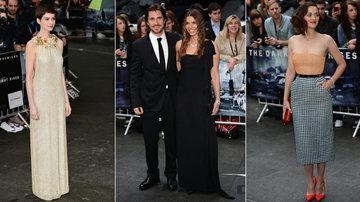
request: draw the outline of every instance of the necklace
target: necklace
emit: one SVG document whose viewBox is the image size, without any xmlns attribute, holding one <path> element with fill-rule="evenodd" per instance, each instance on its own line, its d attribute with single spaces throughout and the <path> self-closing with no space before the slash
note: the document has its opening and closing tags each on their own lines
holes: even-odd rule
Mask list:
<svg viewBox="0 0 360 202">
<path fill-rule="evenodd" d="M 191 48 L 196 48 L 197 47 L 197 43 L 195 44 L 191 43 L 189 44 Z"/>
</svg>

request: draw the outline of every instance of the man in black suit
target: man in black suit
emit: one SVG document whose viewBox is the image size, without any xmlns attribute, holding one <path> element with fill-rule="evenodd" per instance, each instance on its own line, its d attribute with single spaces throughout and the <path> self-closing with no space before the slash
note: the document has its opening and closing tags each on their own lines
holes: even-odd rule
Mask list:
<svg viewBox="0 0 360 202">
<path fill-rule="evenodd" d="M 165 33 L 164 29 L 166 13 L 161 6 L 154 4 L 148 8 L 145 14 L 145 20 L 151 31 L 148 35 L 134 42 L 131 66 L 130 80 L 131 100 L 134 112 L 142 117 L 146 154 L 146 160 L 148 168 L 147 173 L 147 177 L 139 186 L 139 190 L 145 190 L 160 182 L 158 163 L 159 120 L 161 117 L 165 139 L 166 166 L 164 174 L 167 178 L 167 186 L 170 191 L 177 190 L 177 184 L 176 178 L 177 170 L 176 160 L 175 123 L 175 102 L 178 77 L 178 73 L 176 69 L 176 61 L 175 44 L 180 39 L 177 34 L 169 33 Z"/>
<path fill-rule="evenodd" d="M 221 21 L 221 7 L 218 3 L 214 2 L 213 2 L 208 5 L 208 14 L 210 18 L 210 21 L 208 21 L 205 23 L 206 33 L 206 38 L 210 40 L 215 41 L 215 39 L 219 32 L 220 31 L 223 29 L 224 23 L 225 22 Z"/>
</svg>

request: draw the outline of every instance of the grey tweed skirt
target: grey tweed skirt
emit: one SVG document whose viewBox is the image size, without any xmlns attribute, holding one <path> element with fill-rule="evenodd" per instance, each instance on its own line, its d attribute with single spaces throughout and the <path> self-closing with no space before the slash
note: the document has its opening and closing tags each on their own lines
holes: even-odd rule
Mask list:
<svg viewBox="0 0 360 202">
<path fill-rule="evenodd" d="M 312 164 L 325 162 L 334 160 L 334 143 L 332 109 L 332 98 L 330 92 L 318 84 L 327 80 L 321 76 L 321 77 L 310 78 L 298 77 L 294 80 L 291 86 L 291 104 L 295 137 L 296 153 L 296 161 L 301 164 Z"/>
</svg>

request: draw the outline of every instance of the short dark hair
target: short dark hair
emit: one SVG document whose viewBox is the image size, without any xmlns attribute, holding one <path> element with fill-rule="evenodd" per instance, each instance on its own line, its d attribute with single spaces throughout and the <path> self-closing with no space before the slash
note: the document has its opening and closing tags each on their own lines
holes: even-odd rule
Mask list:
<svg viewBox="0 0 360 202">
<path fill-rule="evenodd" d="M 217 9 L 221 9 L 221 7 L 218 3 L 214 2 L 213 2 L 209 4 L 208 7 L 208 13 L 210 14 L 214 11 L 219 10 Z"/>
<path fill-rule="evenodd" d="M 314 0 L 313 2 L 316 4 L 321 4 L 326 5 L 326 4 L 325 0 Z"/>
<path fill-rule="evenodd" d="M 57 15 L 57 11 L 54 8 L 54 7 L 47 4 L 43 4 L 38 7 L 37 7 L 35 11 L 35 15 L 36 19 L 41 19 L 45 13 L 50 13 L 55 15 L 55 16 Z"/>
<path fill-rule="evenodd" d="M 315 3 L 311 2 L 307 2 L 295 10 L 294 14 L 292 15 L 291 22 L 295 30 L 295 34 L 305 34 L 305 33 L 307 30 L 307 23 L 304 19 L 304 16 L 307 14 L 308 10 L 309 7 L 313 6 L 317 8 Z"/>
<path fill-rule="evenodd" d="M 148 19 L 149 13 L 151 11 L 160 11 L 164 19 L 164 21 L 165 21 L 167 17 L 166 16 L 166 11 L 163 7 L 158 4 L 154 4 L 152 5 L 149 7 L 148 7 L 146 12 L 145 13 L 145 20 L 147 23 Z"/>
</svg>

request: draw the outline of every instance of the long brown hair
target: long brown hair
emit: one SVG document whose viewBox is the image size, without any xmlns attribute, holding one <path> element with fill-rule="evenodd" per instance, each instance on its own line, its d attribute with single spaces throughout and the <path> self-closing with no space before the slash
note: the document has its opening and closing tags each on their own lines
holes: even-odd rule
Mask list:
<svg viewBox="0 0 360 202">
<path fill-rule="evenodd" d="M 348 41 L 352 39 L 351 32 L 351 26 L 352 26 L 349 20 L 349 17 L 347 13 L 347 10 L 349 6 L 350 5 L 356 8 L 357 12 L 357 18 L 355 21 L 356 33 L 359 29 L 359 21 L 358 23 L 359 15 L 359 9 L 358 5 L 354 1 L 350 0 L 347 1 L 342 3 L 341 7 L 340 22 L 341 25 L 344 31 L 344 34 L 347 40 Z"/>
<path fill-rule="evenodd" d="M 147 27 L 147 32 L 148 34 L 149 30 L 147 23 L 146 25 L 145 16 L 146 15 L 143 15 L 138 19 L 137 24 L 137 32 L 135 36 L 136 40 L 137 39 L 141 38 L 141 33 L 142 35 L 141 31 L 142 27 L 141 26 L 142 22 L 145 22 L 145 26 Z"/>
<path fill-rule="evenodd" d="M 205 45 L 205 23 L 203 17 L 203 16 L 199 11 L 195 9 L 191 9 L 185 14 L 183 24 L 183 37 L 181 47 L 179 53 L 180 57 L 184 56 L 186 54 L 186 50 L 190 42 L 191 35 L 190 37 L 190 35 L 187 31 L 185 27 L 186 23 L 186 18 L 190 16 L 194 18 L 196 22 L 197 26 L 198 42 L 198 49 L 196 54 L 199 59 L 203 54 L 204 49 Z"/>
</svg>

